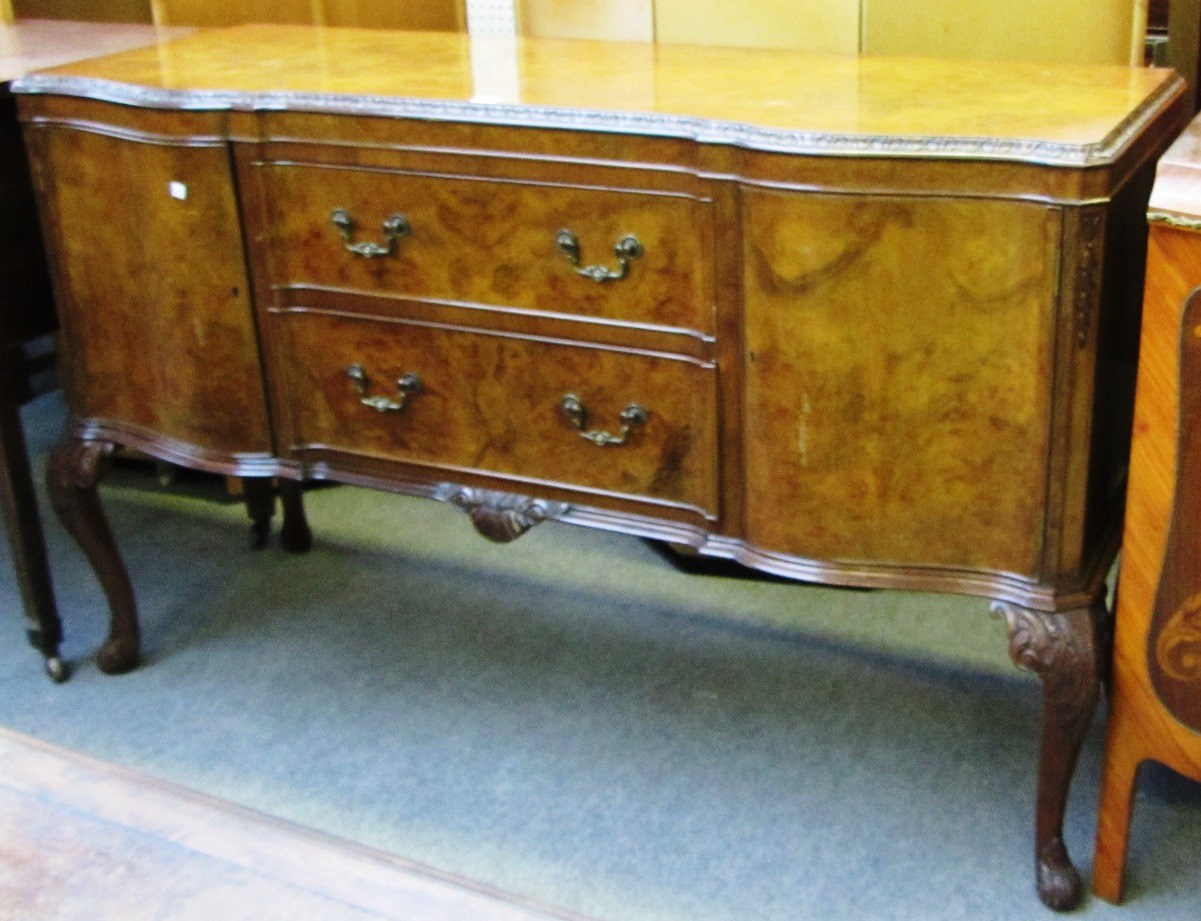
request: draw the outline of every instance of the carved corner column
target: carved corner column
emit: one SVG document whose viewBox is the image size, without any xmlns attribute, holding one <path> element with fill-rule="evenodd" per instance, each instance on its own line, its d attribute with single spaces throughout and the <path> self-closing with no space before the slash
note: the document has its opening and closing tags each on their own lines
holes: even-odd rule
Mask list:
<svg viewBox="0 0 1201 921">
<path fill-rule="evenodd" d="M 1081 747 L 1100 693 L 1099 638 L 1106 628 L 1108 617 L 1103 594 L 1087 607 L 1052 613 L 1030 610 L 1003 602 L 994 603 L 991 610 L 1005 621 L 1008 631 L 1011 657 L 1017 665 L 1035 672 L 1041 679 L 1043 690 L 1043 713 L 1039 760 L 1035 831 L 1035 862 L 1037 891 L 1043 903 L 1055 910 L 1069 910 L 1078 904 L 1082 891 L 1080 876 L 1072 863 L 1063 840 L 1063 823 L 1068 793 Z"/>
<path fill-rule="evenodd" d="M 88 441 L 66 434 L 56 445 L 49 455 L 46 475 L 51 504 L 59 520 L 81 548 L 96 574 L 110 606 L 110 633 L 97 656 L 98 665 L 104 673 L 117 674 L 131 671 L 139 662 L 140 633 L 134 596 L 128 575 L 103 512 L 96 487 L 105 472 L 107 458 L 116 445 L 102 441 Z"/>
</svg>

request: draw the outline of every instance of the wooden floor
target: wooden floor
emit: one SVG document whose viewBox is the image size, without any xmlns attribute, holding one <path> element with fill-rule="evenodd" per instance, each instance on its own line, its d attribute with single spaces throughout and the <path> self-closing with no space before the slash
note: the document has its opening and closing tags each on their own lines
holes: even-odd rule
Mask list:
<svg viewBox="0 0 1201 921">
<path fill-rule="evenodd" d="M 542 921 L 578 918 L 423 867 L 0 729 L 0 921 L 252 921 L 367 921 L 372 918 L 435 921 Z"/>
</svg>

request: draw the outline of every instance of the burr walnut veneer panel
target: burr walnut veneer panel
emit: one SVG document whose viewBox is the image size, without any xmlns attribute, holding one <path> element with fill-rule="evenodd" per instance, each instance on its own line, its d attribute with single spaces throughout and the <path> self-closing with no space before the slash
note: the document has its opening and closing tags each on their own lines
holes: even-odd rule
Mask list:
<svg viewBox="0 0 1201 921">
<path fill-rule="evenodd" d="M 439 176 L 373 167 L 352 168 L 286 164 L 261 167 L 273 276 L 282 284 L 322 286 L 462 302 L 482 303 L 713 332 L 714 317 L 707 279 L 712 263 L 704 248 L 710 236 L 701 227 L 708 218 L 703 205 L 680 192 L 572 186 L 546 180 L 507 181 L 491 176 Z M 565 257 L 556 254 L 555 239 L 561 229 L 569 229 L 578 239 L 581 263 L 614 262 L 613 247 L 624 237 L 633 235 L 643 248 L 622 284 L 601 284 L 563 270 Z M 330 219 L 332 206 L 346 209 L 363 237 L 379 236 L 381 224 L 396 212 L 405 215 L 412 232 L 397 244 L 395 259 L 360 259 L 346 252 Z"/>
<path fill-rule="evenodd" d="M 269 458 L 272 450 L 235 192 L 227 146 L 219 139 L 220 119 L 210 116 L 205 134 L 175 137 L 159 135 L 134 143 L 103 130 L 53 127 L 37 134 L 35 162 L 71 162 L 72 170 L 39 177 L 56 246 L 53 257 L 60 270 L 61 325 L 71 411 L 77 418 L 124 427 L 143 438 L 158 437 L 174 440 L 180 450 L 204 456 Z"/>
<path fill-rule="evenodd" d="M 1047 205 L 950 198 L 839 196 L 751 190 L 744 195 L 746 312 L 745 454 L 747 469 L 747 535 L 758 544 L 816 558 L 995 568 L 1038 576 L 1044 537 L 1041 497 L 1046 493 L 1060 215 Z"/>
<path fill-rule="evenodd" d="M 1116 549 L 1125 474 L 1149 176 L 1180 119 L 1180 81 L 1161 71 L 919 61 L 341 30 L 245 27 L 37 75 L 18 84 L 68 335 L 72 422 L 50 466 L 56 507 L 95 559 L 115 614 L 100 665 L 116 672 L 137 663 L 138 637 L 131 590 L 95 498 L 100 456 L 117 443 L 229 473 L 333 479 L 439 498 L 460 505 L 485 537 L 508 541 L 547 517 L 666 539 L 784 575 L 838 584 L 960 591 L 992 598 L 1008 627 L 1013 659 L 1041 674 L 1045 699 L 1035 838 L 1038 892 L 1053 907 L 1074 905 L 1081 888 L 1061 838 L 1066 791 L 1096 694 L 1105 576 Z"/>
<path fill-rule="evenodd" d="M 286 439 L 280 450 L 304 462 L 310 454 L 327 457 L 332 466 L 352 465 L 357 453 L 422 465 L 525 477 L 691 506 L 700 515 L 716 518 L 716 390 L 712 366 L 684 357 L 574 344 L 542 338 L 362 316 L 338 316 L 297 309 L 273 321 L 274 335 L 280 340 L 288 415 L 281 427 Z M 564 423 L 561 400 L 574 393 L 597 426 L 617 430 L 620 413 L 631 403 L 644 407 L 647 418 L 632 441 L 597 463 L 597 448 Z M 345 369 L 358 363 L 364 368 L 372 392 L 385 393 L 407 373 L 418 374 L 422 387 L 410 396 L 402 418 L 362 405 Z"/>
</svg>

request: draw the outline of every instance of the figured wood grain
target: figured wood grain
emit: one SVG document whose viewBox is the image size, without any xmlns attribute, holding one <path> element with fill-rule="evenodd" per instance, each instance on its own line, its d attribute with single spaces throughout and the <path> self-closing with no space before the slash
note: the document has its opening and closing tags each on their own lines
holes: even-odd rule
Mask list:
<svg viewBox="0 0 1201 921">
<path fill-rule="evenodd" d="M 1124 455 L 1112 437 L 1128 418 L 1117 394 L 1129 378 L 1140 271 L 1147 168 L 1182 118 L 1180 81 L 1153 71 L 962 65 L 707 50 L 290 29 L 246 28 L 20 81 L 30 132 L 75 131 L 109 144 L 193 145 L 199 159 L 218 149 L 237 164 L 236 184 L 276 443 L 260 473 L 331 479 L 479 505 L 462 488 L 508 493 L 483 499 L 493 537 L 517 533 L 495 519 L 549 500 L 564 520 L 675 540 L 786 575 L 834 583 L 974 592 L 1024 608 L 1013 619 L 1045 637 L 1019 658 L 1040 671 L 1045 699 L 1035 842 L 1039 896 L 1056 909 L 1075 903 L 1080 886 L 1059 834 L 1077 747 L 1095 692 L 1094 633 L 1106 568 L 1114 556 Z M 615 236 L 646 222 L 647 260 L 594 304 L 532 269 L 509 291 L 510 247 L 526 257 L 565 201 Z M 328 258 L 327 209 L 352 206 L 364 234 L 392 213 L 391 193 L 411 183 L 421 192 L 399 252 L 438 225 L 438 242 L 399 274 L 385 257 L 340 272 Z M 73 431 L 84 446 L 143 437 L 151 453 L 201 466 L 206 456 L 182 437 L 85 417 Z M 569 392 L 588 408 L 588 427 L 616 432 L 620 413 L 637 401 L 649 415 L 622 446 L 599 447 L 581 439 L 560 407 Z M 399 401 L 396 381 L 415 372 L 424 386 L 391 412 L 364 405 L 347 368 L 362 365 L 369 396 Z M 120 287 L 139 284 L 135 264 L 116 275 L 64 249 L 75 268 Z M 518 78 L 501 86 L 474 76 L 493 62 Z M 128 340 L 99 328 L 89 335 L 118 351 Z M 118 401 L 100 375 L 78 385 Z M 187 278 L 190 268 L 157 259 L 168 278 Z M 604 262 L 580 230 L 583 262 Z M 191 374 L 213 355 L 184 352 Z M 96 303 L 126 324 L 116 297 Z M 42 163 L 72 158 L 40 150 Z M 129 336 L 165 336 L 148 326 Z"/>
<path fill-rule="evenodd" d="M 225 146 L 211 142 L 141 143 L 68 128 L 45 127 L 30 134 L 42 169 L 38 176 L 49 235 L 59 270 L 58 289 L 71 411 L 75 417 L 129 426 L 228 456 L 271 453 L 271 440 L 230 165 Z"/>
<path fill-rule="evenodd" d="M 33 69 L 135 46 L 158 38 L 149 27 L 35 20 L 12 23 L 12 4 L 0 4 L 4 25 L 0 26 L 0 215 L 0 381 L 0 503 L 25 615 L 26 636 L 44 660 L 46 672 L 53 680 L 62 681 L 70 671 L 57 652 L 64 632 L 56 607 L 32 473 L 17 407 L 34 394 L 33 374 L 50 369 L 55 357 L 52 346 L 31 350 L 30 339 L 49 343 L 56 326 L 54 303 L 31 177 L 14 100 L 6 84 Z"/>
<path fill-rule="evenodd" d="M 278 284 L 307 285 L 516 307 L 713 332 L 711 264 L 704 251 L 709 217 L 704 204 L 682 195 L 464 177 L 409 174 L 377 169 L 292 165 L 263 165 L 258 180 L 263 183 L 273 280 Z M 404 214 L 413 232 L 397 242 L 394 254 L 370 259 L 348 253 L 330 215 L 334 208 L 344 208 L 356 221 L 355 239 L 383 243 L 382 223 L 392 214 Z M 642 255 L 630 261 L 627 277 L 601 283 L 579 275 L 555 244 L 560 229 L 572 230 L 580 244 L 580 265 L 601 265 L 616 271 L 615 243 L 632 234 L 642 246 Z"/>
<path fill-rule="evenodd" d="M 1154 603 L 1146 653 L 1152 683 L 1160 699 L 1174 717 L 1191 730 L 1201 735 L 1201 571 L 1197 565 L 1201 558 L 1201 506 L 1198 485 L 1201 481 L 1201 336 L 1201 298 L 1190 294 L 1181 321 L 1178 369 L 1179 387 L 1178 398 L 1176 467 L 1172 509 L 1159 582 Z"/>
<path fill-rule="evenodd" d="M 131 22 L 84 22 L 55 19 L 23 18 L 17 21 L 0 25 L 0 82 L 8 82 L 31 72 L 90 57 L 96 57 L 186 35 L 192 30 L 186 28 L 156 29 L 148 25 Z"/>
<path fill-rule="evenodd" d="M 0 289 L 3 293 L 0 340 L 8 347 L 16 348 L 25 340 L 45 335 L 55 328 L 54 310 L 41 235 L 37 226 L 37 211 L 14 101 L 5 84 L 30 72 L 86 57 L 100 55 L 154 42 L 159 38 L 187 35 L 188 29 L 166 30 L 161 34 L 147 26 L 131 24 L 106 24 L 32 19 L 0 25 L 0 85 L 0 128 L 0 191 L 7 217 L 0 225 Z M 24 376 L 16 353 L 9 359 L 18 362 L 18 377 Z"/>
<path fill-rule="evenodd" d="M 1059 217 L 1052 209 L 1018 204 L 963 200 L 879 199 L 748 191 L 744 197 L 746 344 L 744 418 L 747 536 L 752 542 L 809 557 L 993 568 L 1035 576 L 1041 561 L 1051 387 Z"/>
<path fill-rule="evenodd" d="M 435 109 L 431 119 L 374 117 L 376 100 L 353 92 L 329 98 L 300 95 L 288 89 L 294 77 L 302 83 L 326 65 L 324 56 L 350 48 L 379 51 L 404 48 L 429 55 L 412 71 L 421 75 L 414 84 L 391 83 L 394 88 L 448 87 L 447 78 L 455 85 L 452 95 L 468 90 L 469 72 L 450 61 L 465 49 L 444 37 L 387 35 L 367 37 L 339 31 L 275 29 L 247 29 L 223 33 L 224 43 L 206 43 L 208 75 L 218 79 L 198 86 L 240 85 L 227 94 L 218 89 L 144 97 L 137 92 L 153 90 L 154 79 L 169 78 L 159 89 L 177 86 L 178 75 L 153 70 L 146 86 L 127 85 L 120 93 L 100 76 L 135 76 L 128 57 L 99 62 L 91 75 L 60 76 L 25 83 L 21 91 L 41 94 L 25 98 L 26 117 L 34 124 L 65 121 L 84 129 L 110 131 L 107 122 L 120 127 L 110 133 L 140 136 L 138 122 L 144 120 L 158 135 L 177 136 L 172 120 L 192 125 L 187 131 L 204 143 L 234 139 L 234 156 L 239 162 L 239 187 L 260 309 L 298 304 L 321 306 L 317 293 L 333 298 L 377 298 L 368 311 L 399 318 L 411 310 L 414 319 L 443 323 L 440 312 L 477 310 L 488 314 L 489 320 L 479 325 L 516 332 L 523 322 L 540 335 L 591 338 L 612 346 L 678 350 L 695 359 L 719 355 L 722 405 L 719 409 L 723 483 L 735 490 L 730 509 L 742 507 L 741 482 L 757 474 L 744 459 L 748 427 L 739 423 L 740 413 L 753 402 L 746 396 L 761 385 L 740 386 L 744 348 L 738 341 L 753 326 L 769 332 L 788 297 L 746 296 L 753 283 L 738 294 L 739 284 L 751 275 L 741 217 L 755 197 L 806 193 L 834 187 L 843 174 L 849 190 L 867 195 L 845 198 L 849 210 L 890 203 L 913 209 L 916 224 L 929 223 L 916 252 L 916 264 L 937 263 L 944 248 L 930 240 L 943 234 L 949 242 L 964 237 L 960 226 L 947 218 L 959 208 L 967 225 L 976 219 L 975 206 L 1010 215 L 1039 212 L 1039 204 L 1019 204 L 1027 198 L 1063 206 L 1058 241 L 1047 240 L 1047 252 L 1037 255 L 1043 294 L 1037 309 L 1053 303 L 1053 317 L 1026 318 L 1021 322 L 1054 325 L 1048 335 L 1058 344 L 1055 353 L 1027 349 L 1030 326 L 1020 327 L 1015 338 L 1014 377 L 1020 387 L 1033 386 L 1035 404 L 1031 418 L 1046 410 L 1038 424 L 1028 425 L 1034 450 L 1022 453 L 1008 478 L 997 472 L 1003 462 L 987 468 L 988 486 L 963 486 L 963 492 L 949 495 L 946 508 L 932 519 L 943 530 L 950 529 L 956 510 L 985 511 L 984 524 L 968 525 L 979 530 L 950 550 L 936 549 L 932 560 L 923 554 L 893 554 L 887 540 L 869 539 L 865 547 L 884 550 L 879 556 L 843 543 L 854 552 L 849 556 L 800 556 L 798 540 L 781 525 L 766 525 L 772 544 L 757 540 L 732 547 L 715 542 L 713 550 L 784 571 L 867 584 L 918 584 L 975 591 L 993 590 L 1007 599 L 1046 610 L 1089 604 L 1112 552 L 1113 511 L 1108 497 L 1123 467 L 1121 455 L 1098 443 L 1094 416 L 1100 400 L 1117 421 L 1108 428 L 1121 428 L 1120 413 L 1113 414 L 1109 389 L 1093 386 L 1094 352 L 1107 347 L 1098 331 L 1103 324 L 1111 329 L 1105 339 L 1118 339 L 1121 323 L 1105 322 L 1105 314 L 1120 318 L 1128 312 L 1129 297 L 1110 279 L 1137 278 L 1137 267 L 1120 256 L 1130 235 L 1112 230 L 1134 222 L 1141 188 L 1132 178 L 1146 171 L 1146 161 L 1158 151 L 1180 111 L 1175 84 L 1160 77 L 1126 74 L 1126 82 L 1149 80 L 1124 114 L 1118 115 L 1096 145 L 1071 147 L 1083 156 L 1108 158 L 1105 170 L 1049 169 L 1026 157 L 1029 151 L 1056 144 L 1053 130 L 1021 141 L 1006 137 L 1003 116 L 996 137 L 976 139 L 948 136 L 924 140 L 920 137 L 874 136 L 861 138 L 866 146 L 845 151 L 838 146 L 848 135 L 823 151 L 847 156 L 800 157 L 740 149 L 743 135 L 723 133 L 732 126 L 709 120 L 692 127 L 717 130 L 716 136 L 698 135 L 700 144 L 683 137 L 664 136 L 664 109 L 652 108 L 627 118 L 619 105 L 602 114 L 614 117 L 613 130 L 597 132 L 546 127 L 537 121 L 545 111 L 535 106 L 518 106 L 520 127 L 471 123 L 472 113 L 494 103 L 472 99 L 466 108 Z M 704 310 L 710 297 L 724 304 L 725 316 L 716 318 L 714 328 L 724 330 L 724 338 L 709 351 L 708 332 L 687 347 L 665 342 L 672 336 L 690 336 L 689 329 L 648 324 L 644 319 L 622 320 L 578 314 L 581 325 L 571 332 L 564 329 L 572 314 L 539 308 L 540 318 L 527 308 L 514 308 L 489 301 L 448 302 L 443 297 L 399 296 L 386 285 L 370 290 L 330 285 L 319 292 L 277 270 L 281 248 L 274 236 L 277 219 L 286 220 L 283 209 L 255 178 L 245 181 L 254 163 L 288 163 L 291 153 L 327 166 L 345 165 L 363 173 L 418 172 L 435 185 L 471 175 L 483 181 L 537 183 L 540 170 L 559 183 L 570 173 L 579 187 L 607 195 L 629 187 L 631 196 L 664 191 L 655 201 L 692 200 L 694 221 L 680 240 L 688 244 L 694 231 L 701 254 L 712 263 L 714 276 L 699 287 L 696 308 Z M 625 86 L 633 93 L 622 105 L 652 86 L 666 98 L 683 86 L 684 60 L 670 55 L 661 60 L 642 62 L 652 69 L 630 72 Z M 866 71 L 846 98 L 826 100 L 843 111 L 868 99 L 885 102 L 890 96 L 877 81 L 885 71 Z M 777 108 L 773 83 L 763 83 L 758 92 L 751 92 L 738 125 L 753 131 L 766 129 L 759 107 Z M 528 41 L 521 46 L 534 63 L 548 64 L 571 48 L 582 51 L 580 44 Z M 738 190 L 722 220 L 739 222 L 737 232 L 726 226 L 719 231 L 697 213 L 712 209 L 708 202 L 729 195 L 730 190 Z M 1085 200 L 1091 210 L 1104 210 L 1102 249 L 1083 221 L 1074 218 Z M 844 73 L 848 62 L 811 58 L 807 62 L 823 81 Z M 1115 73 L 1093 72 L 1099 88 L 1092 96 L 1093 103 L 1112 102 Z M 156 449 L 173 457 L 187 454 L 186 439 L 160 436 Z M 900 324 L 909 305 L 899 296 L 890 301 L 882 324 Z M 738 511 L 736 519 L 720 522 L 720 534 L 741 541 L 748 532 Z M 761 55 L 734 54 L 722 59 L 748 74 L 761 62 Z M 324 43 L 316 62 L 293 59 L 297 36 L 301 44 Z M 152 108 L 114 107 L 84 98 L 93 93 L 102 99 L 109 93 Z M 212 118 L 210 137 L 192 121 L 206 119 L 205 108 L 233 107 L 226 118 Z M 958 301 L 958 280 L 933 272 L 951 285 L 951 291 L 934 292 L 940 306 Z M 1025 284 L 1025 258 L 1001 262 L 1016 273 L 1001 284 Z M 282 359 L 271 335 L 260 340 L 269 364 L 276 367 Z M 163 49 L 177 61 L 186 60 L 197 48 L 187 42 Z M 636 57 L 635 49 L 618 50 L 606 61 L 611 79 L 628 53 Z M 495 298 L 498 292 L 491 281 L 466 285 L 481 297 Z M 377 89 L 382 76 L 372 68 L 357 84 L 365 91 Z M 861 517 L 860 528 L 879 511 L 870 492 L 864 502 L 870 511 L 854 510 Z M 858 397 L 870 404 L 883 391 L 874 378 Z M 655 310 L 656 304 L 619 305 L 625 317 Z M 983 498 L 990 486 L 1005 479 L 995 508 Z M 880 521 L 897 522 L 906 496 L 889 492 L 901 499 Z M 1026 500 L 1027 512 L 1017 507 L 1018 482 L 1039 500 Z M 989 163 L 961 161 L 962 141 Z M 826 230 L 819 221 L 804 230 L 824 245 Z M 145 433 L 133 425 L 111 433 L 123 440 Z M 1041 463 L 1052 467 L 1042 480 L 1031 479 L 1031 471 Z M 826 108 L 817 105 L 809 126 L 823 124 Z M 986 331 L 1004 341 L 1010 333 L 1003 323 Z M 931 99 L 908 103 L 909 112 L 930 102 L 946 102 L 935 92 Z M 931 310 L 930 328 L 941 333 L 940 311 Z M 935 472 L 947 472 L 948 462 L 931 454 Z M 1009 236 L 1005 218 L 991 229 L 998 237 Z M 944 498 L 930 485 L 924 498 L 933 504 Z M 916 376 L 918 386 L 934 383 L 937 397 L 938 379 Z M 958 374 L 970 383 L 971 373 L 961 359 Z M 911 258 L 899 251 L 885 258 L 883 263 Z M 896 268 L 879 273 L 886 289 Z M 1042 109 L 1053 124 L 1057 109 L 1054 105 Z M 1044 271 L 1051 256 L 1057 261 L 1057 272 Z M 314 106 L 318 111 L 274 111 L 276 106 L 305 110 Z M 1002 68 L 986 79 L 1018 73 Z M 916 285 L 912 295 L 922 299 L 929 293 Z M 1039 556 L 1038 543 L 1042 542 L 1041 568 L 1029 561 Z M 956 245 L 948 245 L 948 252 L 967 259 Z M 969 402 L 974 411 L 984 411 L 974 395 Z M 914 70 L 932 78 L 939 68 Z M 868 158 L 859 155 L 870 148 L 882 156 Z M 771 490 L 754 484 L 761 500 Z M 1003 240 L 999 252 L 1012 252 L 1012 244 Z M 853 385 L 840 398 L 856 399 Z M 1096 275 L 1103 279 L 1099 286 L 1084 281 Z M 895 433 L 881 440 L 884 446 L 899 438 Z M 1110 379 L 1109 364 L 1095 364 Z M 449 272 L 447 284 L 463 284 Z M 262 80 L 282 89 L 268 92 Z M 598 324 L 587 333 L 584 319 Z M 864 309 L 857 303 L 850 305 L 851 314 Z M 252 50 L 259 55 L 254 63 L 246 58 Z M 414 100 L 437 105 L 438 98 Z M 577 128 L 592 126 L 585 121 L 571 124 Z M 915 150 L 924 150 L 921 160 L 913 158 Z M 918 194 L 903 188 L 909 180 Z M 271 111 L 253 111 L 258 106 L 271 106 Z M 863 498 L 852 490 L 849 496 L 859 502 Z M 660 345 L 650 343 L 651 336 L 660 336 Z M 275 405 L 281 417 L 288 415 L 282 406 Z M 900 152 L 910 159 L 883 155 Z M 917 410 L 911 419 L 927 419 Z M 806 245 L 803 238 L 786 246 Z M 50 88 L 68 95 L 49 95 Z M 1048 453 L 1039 438 L 1052 445 Z M 350 72 L 342 72 L 350 88 Z M 620 336 L 605 332 L 621 328 Z M 914 483 L 911 464 L 907 477 Z M 1040 491 L 1039 482 L 1052 484 Z M 770 528 L 781 532 L 777 541 Z M 989 435 L 983 428 L 974 435 Z"/>
<path fill-rule="evenodd" d="M 1149 667 L 1152 615 L 1161 576 L 1176 484 L 1180 412 L 1195 413 L 1195 406 L 1180 407 L 1179 359 L 1182 336 L 1193 337 L 1196 330 L 1181 326 L 1186 302 L 1201 282 L 1201 235 L 1152 223 L 1149 242 L 1147 279 L 1121 568 L 1116 604 L 1109 721 L 1097 836 L 1094 889 L 1098 895 L 1115 902 L 1121 898 L 1134 791 L 1139 764 L 1151 758 L 1191 777 L 1201 780 L 1201 735 L 1176 721 L 1157 691 Z M 1195 558 L 1180 561 L 1195 570 Z"/>
<path fill-rule="evenodd" d="M 91 81 L 79 92 L 114 93 L 120 83 L 150 91 L 225 93 L 222 104 L 253 108 L 255 94 L 322 94 L 359 98 L 372 97 L 464 103 L 447 120 L 512 120 L 533 124 L 554 114 L 566 125 L 581 112 L 628 113 L 650 134 L 676 129 L 699 137 L 730 125 L 742 142 L 754 147 L 757 131 L 802 132 L 795 149 L 832 139 L 893 139 L 870 143 L 864 153 L 914 152 L 894 139 L 935 139 L 930 152 L 1033 160 L 1062 156 L 1079 163 L 1110 161 L 1136 133 L 1149 100 L 1180 93 L 1179 80 L 1161 70 L 998 62 L 986 68 L 948 60 L 815 55 L 792 52 L 558 40 L 503 39 L 452 34 L 269 26 L 245 26 L 200 33 L 159 47 L 56 69 L 56 79 Z M 488 84 L 488 70 L 518 73 L 516 95 L 508 82 Z M 473 67 L 473 60 L 497 58 L 495 68 Z M 396 67 L 395 61 L 421 60 L 422 67 Z M 694 120 L 670 130 L 671 117 Z M 770 136 L 763 143 L 787 144 L 788 140 Z"/>
<path fill-rule="evenodd" d="M 452 481 L 452 468 L 493 471 L 688 504 L 716 514 L 715 383 L 712 367 L 696 361 L 405 322 L 298 311 L 275 317 L 271 335 L 283 338 L 280 392 L 289 412 L 290 427 L 282 440 L 296 456 L 313 447 L 443 467 Z M 648 417 L 623 446 L 599 447 L 578 436 L 559 407 L 563 396 L 576 393 L 588 411 L 588 428 L 618 433 L 620 413 L 632 402 L 645 407 Z M 396 398 L 396 381 L 408 372 L 420 375 L 421 387 L 401 412 L 381 412 L 362 405 L 346 371 L 357 362 L 371 378 L 371 394 Z"/>
</svg>

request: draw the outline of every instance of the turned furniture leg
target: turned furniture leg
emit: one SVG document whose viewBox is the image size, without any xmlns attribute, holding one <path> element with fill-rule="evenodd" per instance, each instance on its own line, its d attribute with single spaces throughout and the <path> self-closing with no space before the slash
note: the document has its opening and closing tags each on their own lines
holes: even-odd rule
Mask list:
<svg viewBox="0 0 1201 921">
<path fill-rule="evenodd" d="M 10 545 L 24 612 L 28 641 L 43 656 L 45 672 L 53 680 L 59 683 L 68 677 L 70 670 L 60 657 L 59 648 L 63 635 L 62 624 L 56 607 L 42 529 L 18 407 L 8 378 L 0 381 L 0 504 Z"/>
<path fill-rule="evenodd" d="M 1083 740 L 1095 708 L 1099 692 L 1098 635 L 1107 617 L 1103 595 L 1088 607 L 1056 613 L 1034 611 L 999 602 L 992 609 L 1006 620 L 1010 642 L 1010 654 L 1015 663 L 1038 674 L 1043 684 L 1043 716 L 1040 748 L 1035 831 L 1035 864 L 1038 895 L 1049 908 L 1065 911 L 1076 906 L 1081 896 L 1081 882 L 1063 841 L 1063 822 L 1069 788 Z"/>
<path fill-rule="evenodd" d="M 283 521 L 280 538 L 281 545 L 284 550 L 291 553 L 304 553 L 312 548 L 312 534 L 308 524 L 303 502 L 303 484 L 298 481 L 280 479 L 279 484 L 280 497 L 283 508 Z"/>
<path fill-rule="evenodd" d="M 290 553 L 305 553 L 312 547 L 312 536 L 304 510 L 302 483 L 290 480 L 280 480 L 278 489 L 283 509 L 283 520 L 280 537 L 281 548 Z M 272 478 L 247 478 L 242 479 L 246 507 L 252 522 L 251 539 L 252 549 L 261 549 L 267 545 L 270 533 L 270 523 L 275 511 L 275 488 Z"/>
<path fill-rule="evenodd" d="M 99 668 L 107 674 L 121 674 L 138 665 L 140 636 L 135 600 L 129 578 L 104 515 L 96 487 L 103 473 L 104 460 L 115 446 L 109 442 L 87 441 L 67 435 L 56 444 L 49 457 L 46 476 L 52 506 L 61 523 L 76 541 L 93 567 L 110 606 L 110 632 L 97 657 Z"/>
<path fill-rule="evenodd" d="M 251 521 L 251 549 L 261 549 L 267 546 L 270 533 L 270 523 L 275 511 L 275 497 L 271 479 L 260 477 L 243 477 L 242 482 L 243 494 L 248 515 Z"/>
</svg>

